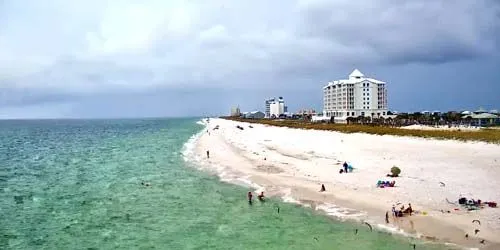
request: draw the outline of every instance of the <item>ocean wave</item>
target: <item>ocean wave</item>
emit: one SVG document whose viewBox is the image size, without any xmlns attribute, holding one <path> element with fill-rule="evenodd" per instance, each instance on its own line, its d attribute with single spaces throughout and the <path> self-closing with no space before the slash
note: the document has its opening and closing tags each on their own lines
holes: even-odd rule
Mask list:
<svg viewBox="0 0 500 250">
<path fill-rule="evenodd" d="M 226 167 L 217 164 L 209 163 L 203 160 L 201 156 L 196 153 L 196 144 L 205 131 L 208 126 L 207 120 L 203 119 L 196 122 L 196 123 L 205 127 L 199 132 L 190 137 L 188 140 L 183 146 L 181 153 L 185 162 L 189 163 L 198 168 L 202 170 L 210 172 L 218 176 L 220 181 L 246 187 L 253 188 L 257 192 L 264 191 L 264 188 L 256 183 L 251 181 L 250 176 L 246 176 L 242 177 L 240 174 L 230 170 Z"/>
<path fill-rule="evenodd" d="M 361 219 L 367 216 L 367 212 L 359 211 L 352 209 L 338 206 L 334 204 L 328 203 L 324 203 L 316 206 L 316 210 L 320 210 L 324 212 L 328 215 L 336 217 L 340 219 L 355 219 L 361 221 Z"/>
<path fill-rule="evenodd" d="M 283 190 L 283 195 L 281 197 L 282 201 L 289 203 L 298 204 L 304 205 L 303 204 L 305 203 L 302 203 L 296 199 L 294 197 L 293 199 L 292 193 L 290 188 L 288 188 Z"/>
<path fill-rule="evenodd" d="M 185 162 L 190 162 L 194 160 L 196 162 L 200 161 L 201 162 L 198 156 L 196 155 L 195 150 L 197 140 L 202 136 L 204 132 L 208 125 L 209 124 L 204 121 L 206 120 L 201 120 L 196 122 L 197 124 L 205 126 L 199 132 L 193 135 L 185 142 L 181 151 L 181 155 L 182 155 Z"/>
<path fill-rule="evenodd" d="M 408 238 L 421 239 L 422 235 L 418 232 L 413 234 L 406 232 L 402 229 L 395 225 L 389 225 L 380 223 L 374 218 L 369 216 L 367 212 L 339 206 L 335 204 L 331 203 L 320 203 L 315 206 L 314 209 L 322 212 L 329 216 L 341 221 L 349 221 L 357 223 L 362 223 L 366 222 L 374 226 L 373 229 L 381 232 L 385 232 L 390 234 L 403 236 Z M 282 194 L 280 198 L 283 202 L 297 204 L 306 207 L 310 208 L 312 207 L 309 203 L 298 200 L 293 197 L 290 187 L 286 189 L 282 190 Z"/>
<path fill-rule="evenodd" d="M 400 228 L 399 228 L 395 226 L 390 226 L 385 224 L 377 223 L 373 222 L 378 230 L 386 232 L 393 234 L 396 234 L 401 235 L 406 237 L 415 238 L 419 238 L 422 236 L 419 234 L 411 234 L 406 232 Z M 371 222 L 366 221 L 369 223 Z"/>
</svg>

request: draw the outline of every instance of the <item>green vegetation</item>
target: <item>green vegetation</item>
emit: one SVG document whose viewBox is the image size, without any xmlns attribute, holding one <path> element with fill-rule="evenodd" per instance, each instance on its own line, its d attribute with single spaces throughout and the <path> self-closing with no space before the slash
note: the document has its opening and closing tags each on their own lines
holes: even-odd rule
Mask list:
<svg viewBox="0 0 500 250">
<path fill-rule="evenodd" d="M 393 166 L 390 171 L 391 171 L 392 176 L 394 177 L 398 177 L 401 172 L 400 168 L 396 167 L 398 166 Z"/>
<path fill-rule="evenodd" d="M 326 130 L 347 133 L 365 133 L 379 135 L 411 136 L 418 137 L 442 139 L 449 139 L 467 141 L 482 141 L 492 143 L 500 144 L 500 129 L 483 129 L 476 131 L 426 130 L 417 130 L 403 129 L 395 127 L 375 125 L 351 124 L 314 123 L 313 122 L 298 120 L 280 120 L 258 119 L 247 119 L 235 117 L 222 117 L 220 118 L 236 121 L 263 124 L 273 126 L 285 127 L 303 129 Z"/>
</svg>

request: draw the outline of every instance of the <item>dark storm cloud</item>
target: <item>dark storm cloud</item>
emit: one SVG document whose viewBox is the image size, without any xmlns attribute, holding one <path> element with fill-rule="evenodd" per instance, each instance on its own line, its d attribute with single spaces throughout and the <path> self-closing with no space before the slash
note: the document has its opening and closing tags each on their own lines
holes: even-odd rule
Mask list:
<svg viewBox="0 0 500 250">
<path fill-rule="evenodd" d="M 328 80 L 344 78 L 355 68 L 389 82 L 390 105 L 397 110 L 433 106 L 437 109 L 497 104 L 499 75 L 490 69 L 498 63 L 500 39 L 500 1 L 490 0 L 419 0 L 399 1 L 395 0 L 351 1 L 346 0 L 252 1 L 167 1 L 153 0 L 144 2 L 100 0 L 73 2 L 54 0 L 50 1 L 2 1 L 0 12 L 0 90 L 3 97 L 0 103 L 4 117 L 26 107 L 26 116 L 39 113 L 69 116 L 121 116 L 192 115 L 210 112 L 225 112 L 233 105 L 240 104 L 246 109 L 261 109 L 263 98 L 284 95 L 292 108 L 321 107 L 321 88 Z M 481 97 L 467 95 L 472 83 L 480 93 Z"/>
</svg>

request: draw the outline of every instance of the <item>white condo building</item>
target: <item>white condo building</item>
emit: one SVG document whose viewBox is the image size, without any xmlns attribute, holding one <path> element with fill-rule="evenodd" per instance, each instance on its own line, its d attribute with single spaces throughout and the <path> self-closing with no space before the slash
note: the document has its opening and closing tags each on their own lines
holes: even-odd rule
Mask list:
<svg viewBox="0 0 500 250">
<path fill-rule="evenodd" d="M 349 117 L 367 116 L 376 118 L 379 117 L 386 116 L 388 111 L 387 102 L 387 93 L 386 82 L 366 77 L 356 68 L 349 76 L 348 79 L 329 82 L 323 89 L 324 93 L 324 108 L 323 115 L 329 117 L 334 117 L 338 120 L 345 120 Z"/>
<path fill-rule="evenodd" d="M 269 99 L 265 101 L 265 117 L 270 118 L 277 118 L 281 115 L 286 113 L 287 112 L 287 108 L 285 105 L 283 97 L 279 97 L 278 99 L 274 98 Z"/>
</svg>

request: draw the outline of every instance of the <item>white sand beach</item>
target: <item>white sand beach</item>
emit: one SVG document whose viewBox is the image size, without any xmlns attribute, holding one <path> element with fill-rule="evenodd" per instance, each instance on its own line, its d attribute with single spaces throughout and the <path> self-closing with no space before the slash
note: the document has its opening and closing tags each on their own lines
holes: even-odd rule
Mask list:
<svg viewBox="0 0 500 250">
<path fill-rule="evenodd" d="M 206 132 L 197 139 L 195 150 L 201 165 L 216 172 L 223 180 L 245 184 L 245 179 L 257 184 L 268 195 L 282 196 L 286 201 L 296 201 L 339 218 L 369 221 L 380 228 L 417 235 L 424 238 L 484 249 L 500 249 L 500 208 L 486 208 L 467 212 L 457 201 L 461 195 L 471 199 L 500 202 L 500 146 L 479 142 L 465 142 L 405 137 L 369 135 L 364 133 L 344 134 L 335 132 L 291 129 L 217 119 L 211 119 Z M 406 205 L 410 203 L 420 213 L 402 218 L 390 218 L 390 223 L 386 225 L 384 217 L 387 210 L 390 215 L 392 204 Z M 396 188 L 376 188 L 377 180 L 396 180 Z M 352 173 L 338 174 L 344 160 L 355 168 Z M 401 176 L 396 178 L 386 177 L 393 165 L 401 169 Z M 318 192 L 322 184 L 326 185 L 326 192 Z M 206 157 L 206 150 L 210 150 L 210 159 Z M 471 221 L 480 219 L 481 225 Z M 242 126 L 244 130 L 237 129 L 236 125 Z M 478 243 L 483 238 L 486 244 Z M 475 235 L 475 229 L 481 230 Z M 213 130 L 217 124 L 219 129 Z"/>
<path fill-rule="evenodd" d="M 473 126 L 462 125 L 450 126 L 442 125 L 436 126 L 420 125 L 414 124 L 416 125 L 403 126 L 402 129 L 419 130 L 438 130 L 457 131 L 478 131 L 482 128 L 481 127 Z"/>
</svg>

